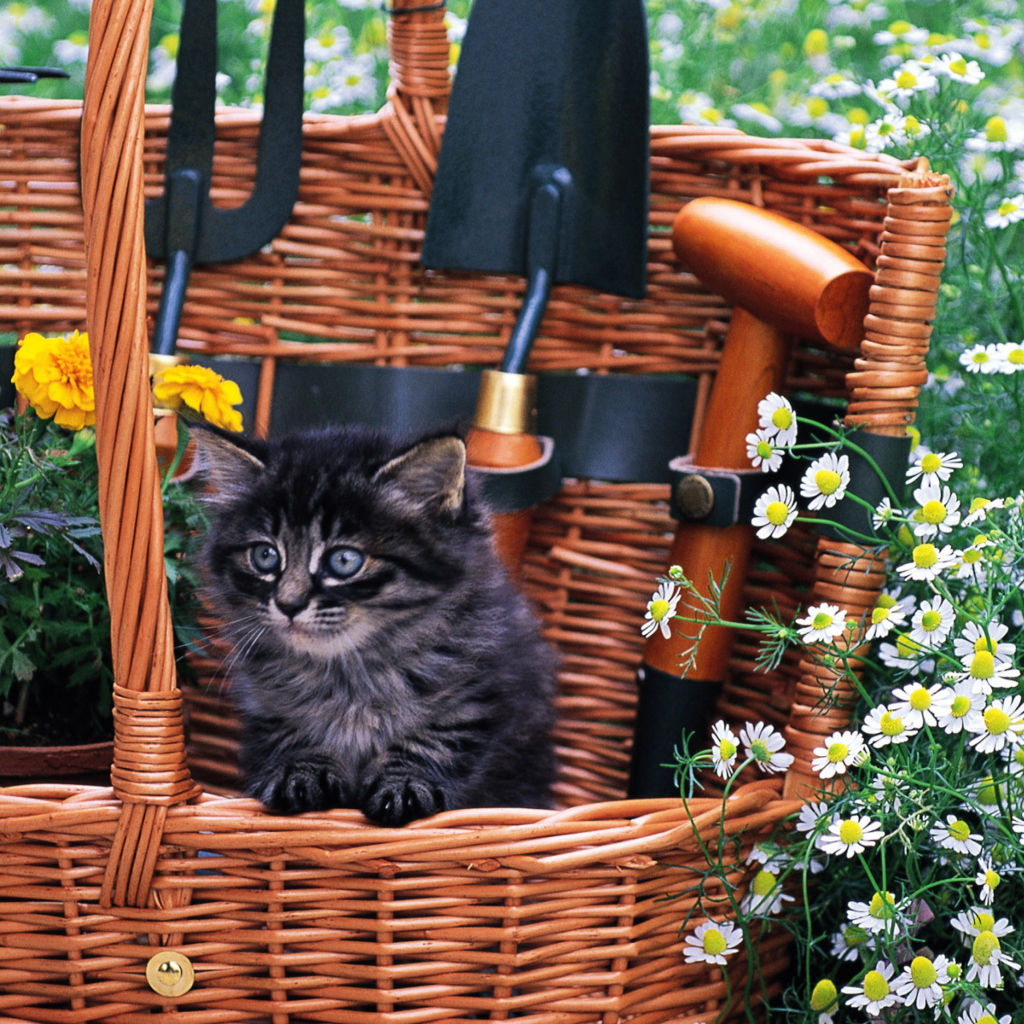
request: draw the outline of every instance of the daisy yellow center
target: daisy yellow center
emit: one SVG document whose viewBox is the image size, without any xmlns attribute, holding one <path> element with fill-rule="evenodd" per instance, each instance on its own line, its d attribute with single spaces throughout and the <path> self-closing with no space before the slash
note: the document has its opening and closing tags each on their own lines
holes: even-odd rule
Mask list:
<svg viewBox="0 0 1024 1024">
<path fill-rule="evenodd" d="M 771 752 L 763 741 L 756 740 L 750 744 L 751 755 L 758 761 L 764 763 L 769 762 L 771 758 Z"/>
<path fill-rule="evenodd" d="M 988 807 L 993 807 L 998 804 L 1000 796 L 1000 788 L 992 777 L 988 776 L 983 780 L 978 792 L 978 800 L 981 805 Z"/>
<path fill-rule="evenodd" d="M 948 824 L 948 833 L 951 839 L 958 842 L 966 842 L 970 836 L 970 829 L 967 823 L 962 820 L 957 820 Z"/>
<path fill-rule="evenodd" d="M 817 471 L 814 478 L 815 484 L 821 493 L 827 495 L 833 494 L 840 488 L 842 481 L 841 476 L 834 471 L 826 469 L 822 469 Z"/>
<path fill-rule="evenodd" d="M 787 407 L 779 407 L 772 412 L 771 419 L 771 423 L 778 429 L 785 430 L 791 427 L 793 420 L 792 412 Z"/>
<path fill-rule="evenodd" d="M 914 88 L 917 84 L 918 80 L 916 75 L 907 70 L 903 70 L 895 77 L 896 85 L 900 88 Z"/>
<path fill-rule="evenodd" d="M 995 924 L 995 918 L 990 914 L 983 911 L 978 911 L 975 915 L 971 923 L 973 928 L 980 933 L 991 931 Z"/>
<path fill-rule="evenodd" d="M 1009 729 L 1011 722 L 1010 716 L 1000 709 L 995 707 L 990 707 L 984 712 L 983 717 L 984 723 L 987 730 L 990 735 L 1002 735 Z"/>
<path fill-rule="evenodd" d="M 975 962 L 981 965 L 986 965 L 990 963 L 993 956 L 1000 948 L 1000 942 L 993 932 L 984 929 L 975 937 L 972 947 L 972 957 Z"/>
<path fill-rule="evenodd" d="M 852 925 L 846 927 L 843 931 L 843 939 L 847 947 L 858 948 L 866 945 L 869 939 L 869 933 L 857 926 Z"/>
<path fill-rule="evenodd" d="M 1015 201 L 1007 199 L 1002 201 L 998 207 L 998 211 L 1000 215 L 1006 216 L 1016 212 L 1019 208 L 1017 203 Z"/>
<path fill-rule="evenodd" d="M 948 65 L 948 70 L 953 74 L 961 76 L 965 75 L 967 72 L 967 62 L 963 57 L 952 61 Z"/>
<path fill-rule="evenodd" d="M 876 1001 L 882 999 L 889 994 L 889 986 L 884 976 L 876 970 L 870 970 L 864 978 L 863 987 L 863 991 L 866 998 L 871 1001 Z"/>
<path fill-rule="evenodd" d="M 981 561 L 983 557 L 983 553 L 976 548 L 967 548 L 963 553 L 963 561 L 969 565 L 974 565 Z"/>
<path fill-rule="evenodd" d="M 826 629 L 831 626 L 834 620 L 832 616 L 824 612 L 818 612 L 812 621 L 812 625 L 815 630 L 821 630 Z"/>
<path fill-rule="evenodd" d="M 922 653 L 922 646 L 906 635 L 897 637 L 896 646 L 898 654 L 902 657 L 913 657 Z"/>
<path fill-rule="evenodd" d="M 1013 755 L 1013 762 L 1020 767 L 1024 767 L 1024 747 L 1017 747 Z"/>
<path fill-rule="evenodd" d="M 918 956 L 913 959 L 910 969 L 911 978 L 915 986 L 919 989 L 927 988 L 936 983 L 937 973 L 931 960 L 923 956 Z"/>
<path fill-rule="evenodd" d="M 1013 348 L 1006 357 L 1008 362 L 1014 365 L 1024 365 L 1024 349 L 1018 348 Z"/>
<path fill-rule="evenodd" d="M 996 644 L 987 637 L 982 634 L 974 643 L 974 650 L 976 654 L 988 653 L 990 656 L 995 653 Z"/>
<path fill-rule="evenodd" d="M 876 607 L 887 610 L 891 609 L 896 606 L 897 602 L 895 598 L 888 594 L 882 594 L 877 598 Z"/>
<path fill-rule="evenodd" d="M 985 508 L 991 503 L 988 499 L 981 497 L 977 497 L 972 500 L 970 507 L 970 512 L 975 512 Z"/>
<path fill-rule="evenodd" d="M 998 1024 L 994 1016 L 986 1013 L 980 1016 L 974 1024 Z"/>
<path fill-rule="evenodd" d="M 835 985 L 831 980 L 823 979 L 816 984 L 811 994 L 811 1008 L 815 1011 L 826 1012 L 836 1008 L 838 995 Z"/>
<path fill-rule="evenodd" d="M 923 687 L 918 687 L 912 693 L 909 700 L 910 707 L 917 711 L 924 711 L 931 707 L 931 695 L 927 689 Z"/>
<path fill-rule="evenodd" d="M 942 468 L 942 460 L 936 453 L 927 453 L 921 458 L 920 465 L 921 470 L 925 473 L 931 474 L 936 472 Z"/>
<path fill-rule="evenodd" d="M 759 896 L 765 896 L 771 893 L 776 886 L 777 880 L 776 875 L 767 870 L 762 870 L 757 873 L 752 884 L 752 889 L 755 894 Z"/>
<path fill-rule="evenodd" d="M 849 748 L 846 744 L 839 742 L 835 742 L 830 745 L 827 752 L 828 761 L 834 764 L 843 762 L 849 754 Z"/>
<path fill-rule="evenodd" d="M 890 737 L 894 737 L 900 735 L 904 730 L 901 718 L 893 715 L 887 711 L 882 716 L 880 720 L 880 728 L 883 735 Z"/>
<path fill-rule="evenodd" d="M 846 819 L 840 826 L 838 835 L 841 841 L 846 845 L 852 845 L 859 842 L 863 837 L 864 831 L 861 825 L 856 821 L 852 819 Z"/>
<path fill-rule="evenodd" d="M 765 513 L 765 518 L 773 525 L 778 526 L 784 524 L 789 514 L 789 509 L 785 502 L 779 501 L 773 501 L 766 506 Z"/>
<path fill-rule="evenodd" d="M 1004 142 L 1008 141 L 1008 129 L 1005 119 L 999 115 L 995 115 L 987 120 L 985 128 L 985 136 L 987 141 L 992 142 Z"/>
<path fill-rule="evenodd" d="M 922 509 L 923 519 L 928 523 L 934 525 L 942 523 L 947 518 L 947 510 L 944 504 L 935 498 L 925 503 Z"/>
<path fill-rule="evenodd" d="M 722 738 L 719 742 L 719 754 L 724 761 L 730 760 L 736 753 L 736 747 L 730 740 Z"/>
<path fill-rule="evenodd" d="M 995 672 L 995 660 L 993 654 L 989 651 L 983 650 L 976 653 L 972 659 L 970 669 L 970 673 L 973 678 L 982 679 L 991 679 Z"/>
<path fill-rule="evenodd" d="M 984 885 L 993 891 L 999 884 L 1001 880 L 997 872 L 991 869 L 986 869 L 984 877 Z"/>
<path fill-rule="evenodd" d="M 957 695 L 953 700 L 951 708 L 951 715 L 955 718 L 962 718 L 966 716 L 971 708 L 971 702 L 970 698 L 963 695 Z"/>
<path fill-rule="evenodd" d="M 916 567 L 926 569 L 933 567 L 938 562 L 938 552 L 934 545 L 930 544 L 922 544 L 916 546 L 913 551 L 913 561 Z"/>
<path fill-rule="evenodd" d="M 766 460 L 771 458 L 774 454 L 774 450 L 771 444 L 767 441 L 758 441 L 756 448 L 757 455 L 762 459 Z"/>
<path fill-rule="evenodd" d="M 888 619 L 890 612 L 890 608 L 879 607 L 875 607 L 872 612 L 871 619 L 872 624 L 876 625 Z"/>
<path fill-rule="evenodd" d="M 886 893 L 884 897 L 881 893 L 876 892 L 872 897 L 869 906 L 869 916 L 878 920 L 889 920 L 893 915 L 895 908 L 894 900 L 890 894 Z"/>
<path fill-rule="evenodd" d="M 649 610 L 652 617 L 655 621 L 662 621 L 668 613 L 670 608 L 670 602 L 663 599 L 656 599 L 651 602 L 649 606 Z"/>
<path fill-rule="evenodd" d="M 972 361 L 977 364 L 983 364 L 989 361 L 989 354 L 982 349 L 972 354 Z M 1005 201 L 999 206 L 999 214 L 1006 215 L 1016 210 L 1016 204 Z"/>
<path fill-rule="evenodd" d="M 708 930 L 703 934 L 702 944 L 704 952 L 710 955 L 720 955 L 727 949 L 728 944 L 724 936 L 719 930 L 713 928 Z"/>
</svg>

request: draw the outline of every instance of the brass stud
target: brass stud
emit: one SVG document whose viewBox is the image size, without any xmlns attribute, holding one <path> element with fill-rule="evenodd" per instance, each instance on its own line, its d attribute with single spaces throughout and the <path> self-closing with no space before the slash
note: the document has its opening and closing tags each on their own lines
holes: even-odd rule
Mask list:
<svg viewBox="0 0 1024 1024">
<path fill-rule="evenodd" d="M 679 511 L 683 518 L 690 521 L 695 521 L 703 519 L 710 513 L 714 503 L 714 494 L 711 485 L 705 477 L 698 475 L 689 475 L 680 480 L 675 489 L 675 500 Z"/>
<path fill-rule="evenodd" d="M 154 955 L 147 964 L 146 976 L 151 989 L 159 995 L 167 997 L 176 997 L 187 993 L 193 986 L 195 977 L 193 967 L 188 957 L 176 951 L 164 950 Z"/>
</svg>

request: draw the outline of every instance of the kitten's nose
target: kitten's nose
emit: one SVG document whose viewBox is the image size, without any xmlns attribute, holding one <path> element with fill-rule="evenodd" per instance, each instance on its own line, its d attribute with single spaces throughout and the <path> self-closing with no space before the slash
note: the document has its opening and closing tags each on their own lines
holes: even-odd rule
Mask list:
<svg viewBox="0 0 1024 1024">
<path fill-rule="evenodd" d="M 275 603 L 281 612 L 287 617 L 291 619 L 309 605 L 308 598 L 301 598 L 289 600 L 277 597 Z"/>
</svg>

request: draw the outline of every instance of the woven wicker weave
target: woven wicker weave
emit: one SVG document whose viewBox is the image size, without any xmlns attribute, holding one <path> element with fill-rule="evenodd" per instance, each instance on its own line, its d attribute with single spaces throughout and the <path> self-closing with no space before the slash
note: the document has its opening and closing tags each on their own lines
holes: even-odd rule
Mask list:
<svg viewBox="0 0 1024 1024">
<path fill-rule="evenodd" d="M 491 810 L 450 812 L 395 831 L 371 827 L 354 811 L 275 817 L 251 801 L 199 792 L 187 762 L 166 601 L 146 356 L 146 316 L 155 312 L 161 268 L 145 265 L 141 198 L 159 192 L 168 110 L 143 107 L 149 12 L 138 0 L 95 0 L 85 104 L 0 100 L 0 316 L 4 330 L 56 332 L 87 326 L 93 343 L 104 533 L 117 681 L 114 788 L 37 785 L 0 789 L 0 1018 L 68 1024 L 96 1020 L 133 1024 L 163 1010 L 181 1024 L 245 1021 L 419 1022 L 514 1017 L 531 1022 L 704 1021 L 727 1009 L 721 969 L 683 962 L 681 929 L 706 866 L 701 841 L 718 851 L 742 893 L 745 853 L 799 807 L 814 745 L 847 718 L 847 689 L 807 659 L 791 658 L 771 678 L 754 671 L 754 651 L 740 641 L 719 709 L 730 718 L 764 718 L 784 728 L 797 760 L 785 780 L 762 780 L 738 788 L 723 812 L 717 800 L 623 800 L 642 615 L 673 534 L 665 484 L 572 481 L 536 514 L 523 575 L 562 654 L 559 811 Z M 443 11 L 395 0 L 391 101 L 378 116 L 307 116 L 300 196 L 293 217 L 269 250 L 233 266 L 195 268 L 182 321 L 183 350 L 261 359 L 256 429 L 267 428 L 276 365 L 288 359 L 436 366 L 497 364 L 523 290 L 519 280 L 424 273 L 417 260 L 449 87 Z M 730 309 L 675 266 L 667 229 L 682 202 L 700 195 L 728 196 L 776 210 L 840 242 L 878 271 L 860 359 L 801 348 L 790 370 L 790 387 L 850 399 L 848 418 L 874 432 L 901 434 L 921 386 L 949 211 L 945 181 L 830 143 L 753 139 L 731 130 L 666 125 L 653 129 L 649 290 L 644 301 L 626 301 L 568 286 L 555 290 L 530 369 L 693 375 L 706 396 Z M 858 549 L 794 531 L 783 544 L 760 545 L 746 589 L 752 602 L 775 597 L 784 613 L 814 598 L 840 601 L 852 614 L 871 606 L 882 582 L 882 559 L 870 564 Z M 257 120 L 249 111 L 220 111 L 213 185 L 217 202 L 241 203 L 251 180 Z M 230 728 L 216 723 L 220 681 L 191 704 L 193 733 L 208 736 L 193 758 L 203 768 L 231 754 Z M 146 961 L 165 947 L 187 954 L 196 969 L 195 988 L 176 999 L 159 995 L 146 984 Z M 777 928 L 759 942 L 757 965 L 771 992 L 779 989 L 787 961 L 786 934 Z M 732 961 L 730 1021 L 739 1019 L 748 963 Z M 822 692 L 832 689 L 840 706 L 821 714 Z M 76 172 L 79 131 L 82 147 L 80 199 Z M 722 888 L 711 880 L 704 907 Z M 705 919 L 699 906 L 685 930 Z"/>
</svg>

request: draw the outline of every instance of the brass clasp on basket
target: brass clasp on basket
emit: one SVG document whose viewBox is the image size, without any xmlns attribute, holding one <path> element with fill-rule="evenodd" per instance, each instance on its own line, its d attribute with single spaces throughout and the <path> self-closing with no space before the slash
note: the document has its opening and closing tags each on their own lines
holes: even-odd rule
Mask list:
<svg viewBox="0 0 1024 1024">
<path fill-rule="evenodd" d="M 167 997 L 177 997 L 185 994 L 193 987 L 195 976 L 191 961 L 184 955 L 174 950 L 165 950 L 156 954 L 148 961 L 146 969 L 146 978 L 152 990 L 159 995 Z"/>
</svg>

